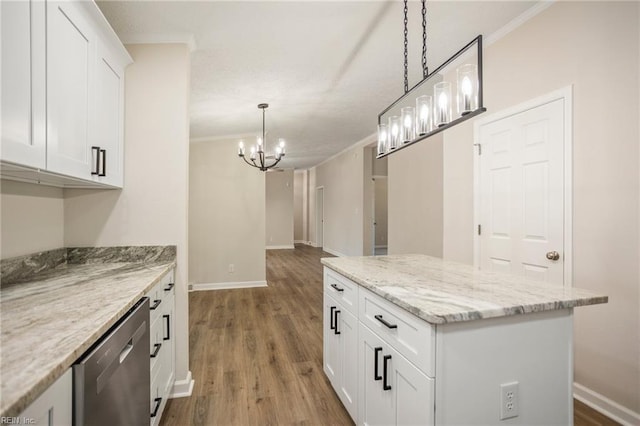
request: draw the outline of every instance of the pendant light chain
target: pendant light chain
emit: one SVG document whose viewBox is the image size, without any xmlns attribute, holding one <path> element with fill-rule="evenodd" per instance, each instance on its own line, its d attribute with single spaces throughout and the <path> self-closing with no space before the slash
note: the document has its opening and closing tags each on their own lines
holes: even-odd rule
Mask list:
<svg viewBox="0 0 640 426">
<path fill-rule="evenodd" d="M 426 17 L 426 0 L 422 0 L 422 27 L 423 31 L 422 38 L 423 43 L 422 54 L 422 58 L 423 78 L 427 77 L 429 73 L 427 63 L 427 48 Z"/>
<path fill-rule="evenodd" d="M 404 92 L 407 93 L 409 89 L 408 88 L 408 7 L 407 0 L 404 0 Z"/>
</svg>

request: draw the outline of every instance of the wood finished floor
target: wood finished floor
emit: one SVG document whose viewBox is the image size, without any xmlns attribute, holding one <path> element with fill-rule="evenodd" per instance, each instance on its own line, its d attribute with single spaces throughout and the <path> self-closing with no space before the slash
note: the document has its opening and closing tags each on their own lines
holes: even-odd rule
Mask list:
<svg viewBox="0 0 640 426">
<path fill-rule="evenodd" d="M 295 250 L 267 250 L 267 275 L 268 287 L 262 288 L 193 292 L 189 294 L 190 368 L 196 383 L 191 397 L 170 400 L 163 415 L 162 425 L 231 425 L 328 424 L 345 425 L 352 424 L 350 417 L 333 391 L 322 370 L 322 269 L 319 259 L 330 255 L 315 248 L 301 246 Z"/>
<path fill-rule="evenodd" d="M 189 294 L 190 368 L 196 383 L 191 397 L 169 400 L 162 418 L 161 426 L 206 425 L 272 425 L 289 424 L 312 425 L 352 425 L 351 419 L 332 389 L 322 370 L 322 269 L 319 259 L 330 255 L 319 249 L 301 245 L 294 250 L 267 250 L 267 279 L 269 287 L 262 288 L 193 292 Z M 578 401 L 574 401 L 574 426 L 612 426 L 616 423 Z"/>
</svg>

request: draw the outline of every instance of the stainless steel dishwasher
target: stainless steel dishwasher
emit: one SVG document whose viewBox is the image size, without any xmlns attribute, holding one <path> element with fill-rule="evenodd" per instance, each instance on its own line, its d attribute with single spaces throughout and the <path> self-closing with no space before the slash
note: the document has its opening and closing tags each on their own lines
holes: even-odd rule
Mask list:
<svg viewBox="0 0 640 426">
<path fill-rule="evenodd" d="M 80 426 L 119 426 L 149 425 L 150 395 L 149 345 L 149 298 L 143 298 L 120 320 L 114 325 L 97 344 L 81 357 L 73 367 L 74 393 L 74 426 Z"/>
</svg>

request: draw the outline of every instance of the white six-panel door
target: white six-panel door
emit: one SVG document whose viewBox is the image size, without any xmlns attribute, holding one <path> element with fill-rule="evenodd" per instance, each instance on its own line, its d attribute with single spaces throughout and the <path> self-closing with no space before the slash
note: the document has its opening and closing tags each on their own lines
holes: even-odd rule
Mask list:
<svg viewBox="0 0 640 426">
<path fill-rule="evenodd" d="M 479 251 L 480 269 L 512 273 L 560 285 L 564 284 L 563 262 L 564 252 L 564 204 L 565 196 L 564 159 L 565 111 L 563 98 L 500 119 L 479 126 L 479 141 L 481 145 L 479 183 Z"/>
</svg>

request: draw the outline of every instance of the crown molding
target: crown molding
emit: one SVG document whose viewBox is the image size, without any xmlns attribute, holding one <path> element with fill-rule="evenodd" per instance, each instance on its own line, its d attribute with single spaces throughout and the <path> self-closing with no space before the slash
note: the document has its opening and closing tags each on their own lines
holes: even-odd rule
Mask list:
<svg viewBox="0 0 640 426">
<path fill-rule="evenodd" d="M 195 39 L 194 34 L 190 33 L 158 33 L 156 34 L 122 34 L 120 37 L 121 42 L 126 45 L 129 44 L 185 44 L 189 47 L 189 51 L 193 52 L 198 48 Z"/>
</svg>

